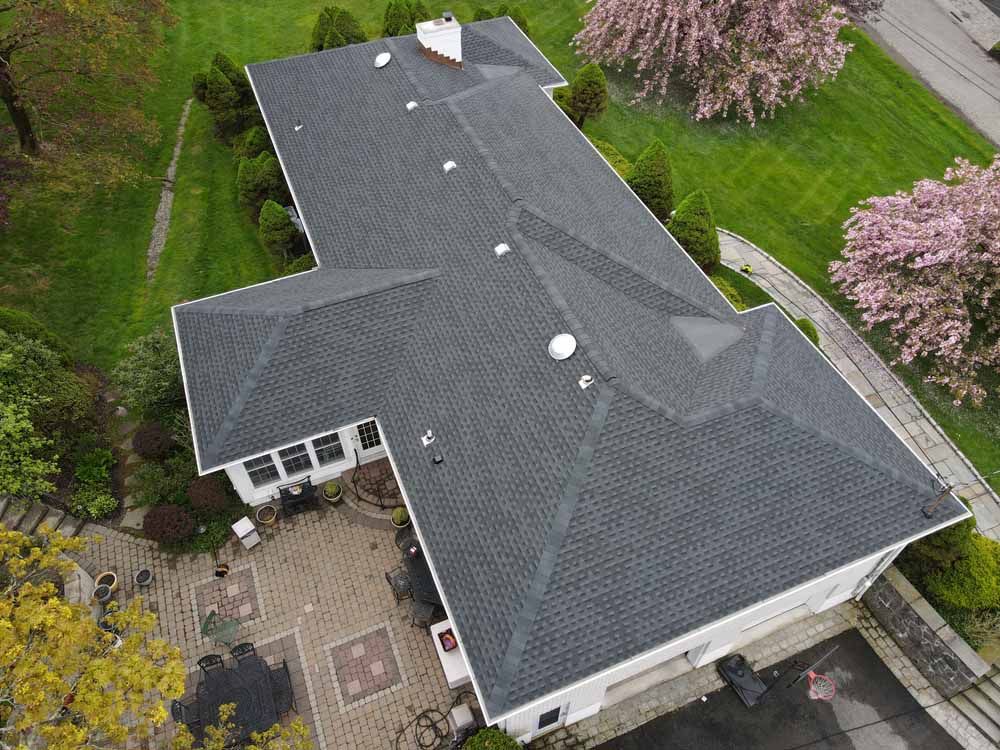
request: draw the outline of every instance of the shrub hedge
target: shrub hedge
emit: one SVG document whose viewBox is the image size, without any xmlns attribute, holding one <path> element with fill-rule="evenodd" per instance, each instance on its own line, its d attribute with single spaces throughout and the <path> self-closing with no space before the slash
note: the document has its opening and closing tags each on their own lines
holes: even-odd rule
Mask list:
<svg viewBox="0 0 1000 750">
<path fill-rule="evenodd" d="M 263 204 L 260 210 L 258 220 L 258 236 L 264 246 L 270 251 L 287 262 L 293 251 L 300 235 L 299 231 L 292 221 L 287 211 L 280 205 L 272 200 L 268 199 Z"/>
<path fill-rule="evenodd" d="M 992 540 L 979 534 L 972 534 L 964 556 L 956 561 L 951 567 L 928 576 L 926 583 L 928 590 L 938 599 L 952 606 L 964 609 L 975 610 L 1000 607 L 1000 545 Z"/>
<path fill-rule="evenodd" d="M 813 323 L 808 317 L 802 317 L 795 320 L 795 324 L 816 347 L 819 348 L 819 337 L 818 332 Z"/>
<path fill-rule="evenodd" d="M 19 334 L 31 340 L 37 341 L 56 354 L 67 365 L 72 364 L 72 358 L 65 342 L 53 333 L 39 321 L 28 313 L 16 309 L 0 307 L 0 329 L 9 334 L 15 335 Z"/>
<path fill-rule="evenodd" d="M 598 139 L 590 139 L 592 143 L 621 177 L 627 181 L 633 165 L 628 160 L 615 146 L 605 141 Z"/>
<path fill-rule="evenodd" d="M 520 750 L 521 746 L 517 741 L 508 735 L 494 728 L 486 728 L 479 731 L 465 742 L 464 746 L 465 750 Z"/>
<path fill-rule="evenodd" d="M 195 524 L 193 516 L 182 507 L 175 505 L 161 505 L 151 508 L 143 519 L 143 531 L 146 537 L 154 541 L 166 544 L 174 544 L 186 540 L 194 534 Z"/>
<path fill-rule="evenodd" d="M 315 260 L 311 252 L 306 252 L 285 265 L 281 275 L 286 276 L 310 270 L 316 266 Z"/>
<path fill-rule="evenodd" d="M 748 309 L 742 297 L 729 281 L 717 275 L 713 275 L 709 277 L 712 282 L 733 306 L 736 310 L 740 311 Z"/>
<path fill-rule="evenodd" d="M 631 188 L 661 222 L 669 221 L 673 206 L 673 192 L 671 166 L 667 149 L 661 141 L 656 139 L 640 154 L 633 167 L 627 181 Z"/>
<path fill-rule="evenodd" d="M 709 273 L 718 265 L 721 257 L 718 235 L 710 202 L 706 193 L 702 190 L 697 190 L 685 197 L 667 226 L 669 231 L 700 268 Z M 638 162 L 633 173 L 638 169 Z"/>
<path fill-rule="evenodd" d="M 84 484 L 74 492 L 70 504 L 70 509 L 73 514 L 81 518 L 95 520 L 103 518 L 114 512 L 118 506 L 118 500 L 106 489 L 99 484 Z"/>
<path fill-rule="evenodd" d="M 193 510 L 201 516 L 213 516 L 224 512 L 228 504 L 229 500 L 224 488 L 216 477 L 210 475 L 196 478 L 188 486 L 187 495 Z"/>
<path fill-rule="evenodd" d="M 132 439 L 132 446 L 135 452 L 140 456 L 147 459 L 159 460 L 165 458 L 175 445 L 174 441 L 170 433 L 161 425 L 155 422 L 148 422 L 139 426 L 133 434 Z"/>
</svg>

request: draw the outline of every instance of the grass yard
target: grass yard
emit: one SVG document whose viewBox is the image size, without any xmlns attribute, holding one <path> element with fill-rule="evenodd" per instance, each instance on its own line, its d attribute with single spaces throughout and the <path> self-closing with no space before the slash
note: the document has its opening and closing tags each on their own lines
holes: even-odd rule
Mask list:
<svg viewBox="0 0 1000 750">
<path fill-rule="evenodd" d="M 194 104 L 179 165 L 171 230 L 156 278 L 148 287 L 145 281 L 145 251 L 182 104 L 190 94 L 190 76 L 221 49 L 241 64 L 303 52 L 321 0 L 245 3 L 234 0 L 172 0 L 178 22 L 167 31 L 167 43 L 157 62 L 161 81 L 147 97 L 149 113 L 161 124 L 162 140 L 146 152 L 144 169 L 149 178 L 138 185 L 99 192 L 80 204 L 38 186 L 13 206 L 11 226 L 0 237 L 0 282 L 5 302 L 35 313 L 72 343 L 79 358 L 108 368 L 131 338 L 166 320 L 170 304 L 269 278 L 277 271 L 235 198 L 235 170 L 229 151 L 213 138 L 206 111 Z M 678 197 L 700 186 L 709 192 L 720 224 L 742 234 L 776 256 L 845 313 L 855 315 L 829 284 L 826 264 L 837 257 L 842 244 L 840 226 L 854 204 L 865 197 L 905 189 L 917 178 L 939 177 L 957 154 L 985 164 L 994 150 L 860 33 L 848 33 L 856 46 L 838 80 L 755 128 L 731 123 L 694 123 L 680 106 L 630 108 L 620 92 L 603 120 L 587 123 L 587 133 L 611 142 L 633 160 L 653 136 L 662 139 L 671 149 Z M 937 419 L 983 471 L 1000 467 L 1000 407 L 957 411 L 938 390 L 925 387 L 917 374 L 902 372 Z M 569 78 L 578 63 L 569 42 L 589 4 L 575 0 L 523 1 L 534 41 Z M 371 35 L 378 33 L 384 4 L 346 0 Z M 476 3 L 463 0 L 451 6 L 459 19 L 470 18 Z M 885 352 L 883 342 L 872 336 L 873 343 Z"/>
</svg>

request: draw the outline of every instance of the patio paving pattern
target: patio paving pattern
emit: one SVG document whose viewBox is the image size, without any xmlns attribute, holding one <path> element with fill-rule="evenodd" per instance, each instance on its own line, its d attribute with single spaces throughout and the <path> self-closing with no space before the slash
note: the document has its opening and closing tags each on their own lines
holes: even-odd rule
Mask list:
<svg viewBox="0 0 1000 750">
<path fill-rule="evenodd" d="M 158 635 L 179 646 L 189 671 L 188 688 L 193 694 L 199 675 L 198 658 L 216 652 L 228 660 L 228 649 L 201 636 L 200 621 L 213 606 L 224 617 L 238 617 L 242 622 L 236 642 L 254 642 L 258 654 L 273 666 L 285 659 L 289 668 L 297 713 L 311 730 L 316 750 L 391 748 L 398 731 L 423 709 L 447 709 L 456 694 L 448 689 L 428 633 L 411 625 L 408 601 L 397 605 L 383 575 L 400 562 L 392 531 L 358 524 L 349 512 L 324 506 L 321 510 L 278 521 L 274 527 L 261 529 L 262 544 L 247 551 L 235 539 L 219 550 L 219 560 L 230 565 L 232 571 L 225 579 L 214 579 L 215 559 L 210 555 L 170 555 L 160 552 L 153 543 L 114 530 L 87 523 L 81 535 L 103 537 L 103 542 L 91 544 L 83 557 L 94 567 L 117 572 L 122 583 L 116 597 L 122 603 L 141 593 L 148 609 L 158 614 Z M 140 593 L 131 576 L 140 567 L 150 567 L 156 576 L 152 586 Z M 170 723 L 162 734 L 173 734 Z"/>
</svg>

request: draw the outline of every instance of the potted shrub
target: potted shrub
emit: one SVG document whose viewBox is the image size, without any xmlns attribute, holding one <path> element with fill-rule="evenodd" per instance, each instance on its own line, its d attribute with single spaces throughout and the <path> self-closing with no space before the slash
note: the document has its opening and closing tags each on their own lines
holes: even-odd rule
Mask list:
<svg viewBox="0 0 1000 750">
<path fill-rule="evenodd" d="M 264 504 L 257 509 L 255 515 L 257 522 L 265 526 L 270 526 L 275 523 L 277 516 L 277 509 L 274 505 L 268 504 Z"/>
<path fill-rule="evenodd" d="M 406 508 L 402 506 L 399 506 L 392 511 L 391 520 L 392 523 L 395 528 L 400 529 L 407 527 L 410 522 L 408 512 Z"/>
<path fill-rule="evenodd" d="M 323 489 L 323 497 L 332 504 L 338 504 L 342 497 L 342 488 L 339 482 L 332 480 L 325 482 Z"/>
<path fill-rule="evenodd" d="M 103 605 L 111 601 L 113 594 L 109 587 L 105 584 L 100 584 L 94 589 L 93 596 L 94 600 Z"/>
</svg>

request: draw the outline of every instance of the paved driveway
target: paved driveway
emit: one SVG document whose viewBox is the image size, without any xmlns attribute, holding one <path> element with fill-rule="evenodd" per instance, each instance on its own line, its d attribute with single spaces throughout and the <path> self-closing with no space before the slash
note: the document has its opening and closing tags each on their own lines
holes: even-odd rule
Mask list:
<svg viewBox="0 0 1000 750">
<path fill-rule="evenodd" d="M 809 700 L 804 683 L 790 689 L 784 687 L 789 678 L 773 690 L 767 703 L 747 710 L 729 687 L 713 693 L 679 711 L 663 716 L 600 746 L 600 750 L 734 750 L 744 748 L 766 750 L 959 750 L 959 746 L 919 705 L 891 673 L 857 630 L 849 630 L 796 655 L 793 659 L 811 663 L 835 644 L 840 648 L 819 670 L 835 679 L 839 692 L 831 703 Z M 771 669 L 758 671 L 770 683 Z M 789 664 L 791 660 L 775 665 L 780 670 Z"/>
<path fill-rule="evenodd" d="M 982 47 L 974 42 L 962 27 L 961 16 L 955 17 L 939 4 L 939 0 L 886 0 L 883 9 L 875 20 L 866 26 L 875 32 L 877 40 L 904 60 L 939 95 L 949 102 L 975 126 L 996 144 L 1000 144 L 1000 65 L 990 59 Z M 1000 7 L 1000 0 L 992 0 L 991 5 Z"/>
</svg>

